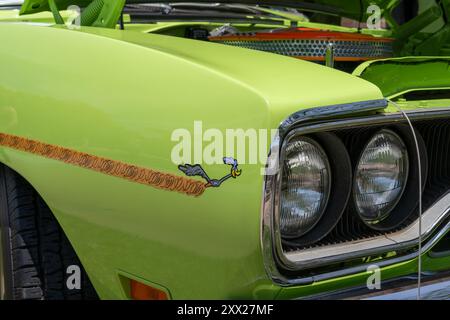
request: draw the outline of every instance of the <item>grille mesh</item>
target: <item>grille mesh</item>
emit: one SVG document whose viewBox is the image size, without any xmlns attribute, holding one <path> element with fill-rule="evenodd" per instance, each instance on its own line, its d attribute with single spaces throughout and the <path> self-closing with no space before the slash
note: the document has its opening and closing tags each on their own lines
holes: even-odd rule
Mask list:
<svg viewBox="0 0 450 320">
<path fill-rule="evenodd" d="M 436 200 L 450 189 L 450 119 L 446 119 L 429 122 L 419 122 L 416 126 L 419 131 L 422 135 L 425 141 L 429 160 L 428 177 L 423 199 L 424 207 L 426 208 L 431 206 Z"/>
<path fill-rule="evenodd" d="M 319 58 L 324 59 L 328 43 L 333 43 L 334 51 L 336 60 L 343 59 L 373 59 L 391 57 L 393 53 L 392 43 L 388 42 L 374 41 L 346 41 L 324 40 L 304 40 L 298 39 L 296 40 L 267 40 L 263 41 L 247 40 L 215 40 L 215 42 L 250 49 L 264 51 L 293 57 L 310 58 Z"/>
</svg>

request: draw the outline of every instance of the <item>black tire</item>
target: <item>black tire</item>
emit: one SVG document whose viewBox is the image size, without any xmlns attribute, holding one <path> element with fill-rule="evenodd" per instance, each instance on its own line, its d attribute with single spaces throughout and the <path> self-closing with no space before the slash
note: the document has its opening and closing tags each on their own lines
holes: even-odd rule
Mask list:
<svg viewBox="0 0 450 320">
<path fill-rule="evenodd" d="M 98 298 L 84 270 L 71 245 L 55 218 L 48 207 L 30 184 L 10 168 L 0 165 L 0 222 L 1 232 L 0 273 L 0 298 L 17 300 L 30 299 L 46 300 L 81 299 L 94 299 Z M 70 290 L 66 284 L 67 278 L 72 274 L 67 274 L 67 267 L 77 265 L 81 271 L 81 288 Z"/>
</svg>

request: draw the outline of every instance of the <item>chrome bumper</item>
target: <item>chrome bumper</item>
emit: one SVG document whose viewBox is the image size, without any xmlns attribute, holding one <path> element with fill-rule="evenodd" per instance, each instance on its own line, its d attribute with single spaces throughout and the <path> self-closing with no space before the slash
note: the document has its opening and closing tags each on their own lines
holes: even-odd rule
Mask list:
<svg viewBox="0 0 450 320">
<path fill-rule="evenodd" d="M 420 299 L 425 300 L 450 300 L 450 279 L 438 280 L 438 282 L 429 284 L 422 285 L 420 289 Z M 365 300 L 415 300 L 419 298 L 418 290 L 417 287 L 413 287 L 409 287 L 393 289 L 389 291 L 376 294 L 366 297 L 360 297 Z"/>
</svg>

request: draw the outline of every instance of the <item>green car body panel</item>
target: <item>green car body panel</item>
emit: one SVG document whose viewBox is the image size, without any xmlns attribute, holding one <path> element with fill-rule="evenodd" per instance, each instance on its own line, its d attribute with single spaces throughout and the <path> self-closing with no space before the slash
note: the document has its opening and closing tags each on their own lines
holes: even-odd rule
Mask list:
<svg viewBox="0 0 450 320">
<path fill-rule="evenodd" d="M 0 11 L 0 22 L 20 22 L 43 23 L 54 23 L 54 19 L 52 14 L 48 12 L 41 12 L 33 14 L 20 15 L 20 10 L 6 10 L 4 11 Z M 61 11 L 61 16 L 66 19 L 68 18 L 68 11 Z"/>
<path fill-rule="evenodd" d="M 0 133 L 22 137 L 177 176 L 183 175 L 171 160 L 171 152 L 176 142 L 171 141 L 172 132 L 180 127 L 193 131 L 194 121 L 203 120 L 203 129 L 216 128 L 225 134 L 227 128 L 277 129 L 282 121 L 297 111 L 324 106 L 380 99 L 392 94 L 395 84 L 377 80 L 376 68 L 405 68 L 415 75 L 420 87 L 426 86 L 428 63 L 436 63 L 441 77 L 430 83 L 433 88 L 449 88 L 450 57 L 410 58 L 378 66 L 374 62 L 361 65 L 353 75 L 308 62 L 272 54 L 217 44 L 148 33 L 145 26 L 126 31 L 92 27 L 70 30 L 61 26 L 49 27 L 1 23 L 0 72 Z M 261 247 L 261 209 L 263 180 L 260 165 L 241 164 L 242 175 L 225 183 L 219 188 L 210 188 L 197 197 L 155 188 L 48 158 L 2 146 L 0 150 L 0 162 L 12 168 L 29 181 L 47 203 L 69 238 L 100 297 L 104 299 L 129 298 L 125 279 L 135 279 L 167 290 L 171 298 L 231 298 L 280 299 L 302 297 L 364 284 L 368 273 L 361 273 L 302 286 L 282 287 L 272 282 L 265 270 Z M 416 272 L 417 260 L 412 260 L 383 268 L 383 280 Z M 423 253 L 424 270 L 448 270 L 449 258 L 431 258 Z M 210 176 L 221 177 L 227 169 L 222 165 L 203 165 Z M 413 104 L 405 107 L 433 108 L 450 106 L 450 100 L 439 100 L 418 106 Z M 412 69 L 406 67 L 414 58 L 419 63 Z M 391 105 L 383 112 L 397 112 Z"/>
</svg>

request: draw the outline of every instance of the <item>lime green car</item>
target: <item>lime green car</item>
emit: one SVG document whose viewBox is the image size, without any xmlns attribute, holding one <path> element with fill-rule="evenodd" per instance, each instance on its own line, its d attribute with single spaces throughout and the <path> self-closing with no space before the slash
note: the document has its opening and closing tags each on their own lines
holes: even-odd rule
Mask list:
<svg viewBox="0 0 450 320">
<path fill-rule="evenodd" d="M 344 299 L 450 298 L 450 4 L 450 0 L 352 0 L 278 1 L 262 0 L 171 2 L 132 0 L 29 0 L 0 2 L 0 227 L 0 299 Z"/>
</svg>

